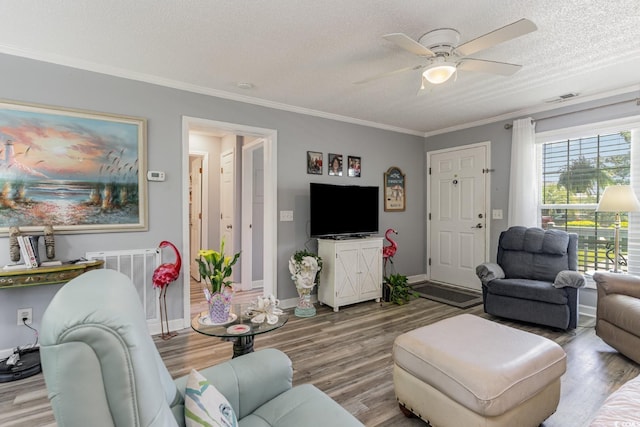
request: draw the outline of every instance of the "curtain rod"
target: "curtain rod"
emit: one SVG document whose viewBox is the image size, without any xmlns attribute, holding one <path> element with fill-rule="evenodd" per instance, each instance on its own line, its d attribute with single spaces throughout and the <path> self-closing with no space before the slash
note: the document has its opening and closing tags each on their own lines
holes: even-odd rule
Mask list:
<svg viewBox="0 0 640 427">
<path fill-rule="evenodd" d="M 568 112 L 550 116 L 545 117 L 535 120 L 532 119 L 532 123 L 535 123 L 539 121 L 560 117 L 573 114 L 590 111 L 617 105 L 631 102 L 635 102 L 637 106 L 640 106 L 640 98 L 635 98 L 635 99 L 620 101 L 603 105 L 598 106 L 576 111 Z M 505 130 L 511 129 L 513 126 L 512 122 L 504 125 Z"/>
</svg>

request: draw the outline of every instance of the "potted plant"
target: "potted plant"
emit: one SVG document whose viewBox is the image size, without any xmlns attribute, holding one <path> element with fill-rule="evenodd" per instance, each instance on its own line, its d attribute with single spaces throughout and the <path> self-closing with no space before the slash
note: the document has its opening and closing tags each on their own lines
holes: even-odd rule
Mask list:
<svg viewBox="0 0 640 427">
<path fill-rule="evenodd" d="M 395 304 L 402 305 L 409 302 L 411 298 L 418 297 L 418 294 L 409 286 L 407 276 L 399 274 L 392 274 L 389 276 L 384 278 L 384 284 L 386 296 L 385 295 L 384 300 Z"/>
<path fill-rule="evenodd" d="M 322 268 L 322 261 L 321 257 L 306 250 L 297 250 L 291 257 L 289 261 L 289 270 L 299 295 L 299 300 L 295 310 L 295 315 L 299 317 L 310 317 L 315 316 L 316 312 L 314 305 L 310 300 L 310 295 L 312 290 L 315 285 L 319 285 L 319 273 Z"/>
<path fill-rule="evenodd" d="M 225 244 L 224 239 L 221 242 L 220 251 L 208 249 L 201 249 L 196 260 L 199 265 L 199 272 L 204 282 L 204 289 L 205 297 L 209 305 L 209 315 L 212 323 L 224 323 L 228 319 L 233 291 L 232 282 L 229 278 L 232 273 L 232 268 L 239 259 L 240 251 L 232 257 L 224 255 L 224 248 Z"/>
</svg>

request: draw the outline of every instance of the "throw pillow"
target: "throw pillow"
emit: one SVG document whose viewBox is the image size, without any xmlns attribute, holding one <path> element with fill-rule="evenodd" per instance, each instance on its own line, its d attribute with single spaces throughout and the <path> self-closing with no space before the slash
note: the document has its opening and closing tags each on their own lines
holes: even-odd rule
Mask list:
<svg viewBox="0 0 640 427">
<path fill-rule="evenodd" d="M 187 381 L 185 392 L 185 421 L 187 427 L 214 426 L 233 427 L 237 427 L 238 424 L 236 416 L 229 402 L 207 379 L 194 369 L 192 369 Z"/>
</svg>

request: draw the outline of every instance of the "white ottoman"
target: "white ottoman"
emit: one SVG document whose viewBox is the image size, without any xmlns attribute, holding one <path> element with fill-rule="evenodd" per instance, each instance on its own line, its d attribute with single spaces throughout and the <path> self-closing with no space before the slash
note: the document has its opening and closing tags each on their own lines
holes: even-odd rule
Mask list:
<svg viewBox="0 0 640 427">
<path fill-rule="evenodd" d="M 459 426 L 523 427 L 539 425 L 556 410 L 560 396 L 560 378 L 566 369 L 566 354 L 560 346 L 551 340 L 496 323 L 470 314 L 464 314 L 440 321 L 397 336 L 393 348 L 394 368 L 393 372 L 395 392 L 401 408 L 406 415 L 414 414 L 427 421 L 434 427 Z"/>
</svg>

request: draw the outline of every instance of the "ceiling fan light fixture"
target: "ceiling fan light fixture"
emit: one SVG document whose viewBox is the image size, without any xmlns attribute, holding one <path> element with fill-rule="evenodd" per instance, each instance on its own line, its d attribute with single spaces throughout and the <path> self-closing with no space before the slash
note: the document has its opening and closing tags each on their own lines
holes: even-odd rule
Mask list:
<svg viewBox="0 0 640 427">
<path fill-rule="evenodd" d="M 445 82 L 453 75 L 456 70 L 456 64 L 451 62 L 439 62 L 427 68 L 423 73 L 423 77 L 432 84 L 440 84 Z"/>
</svg>

